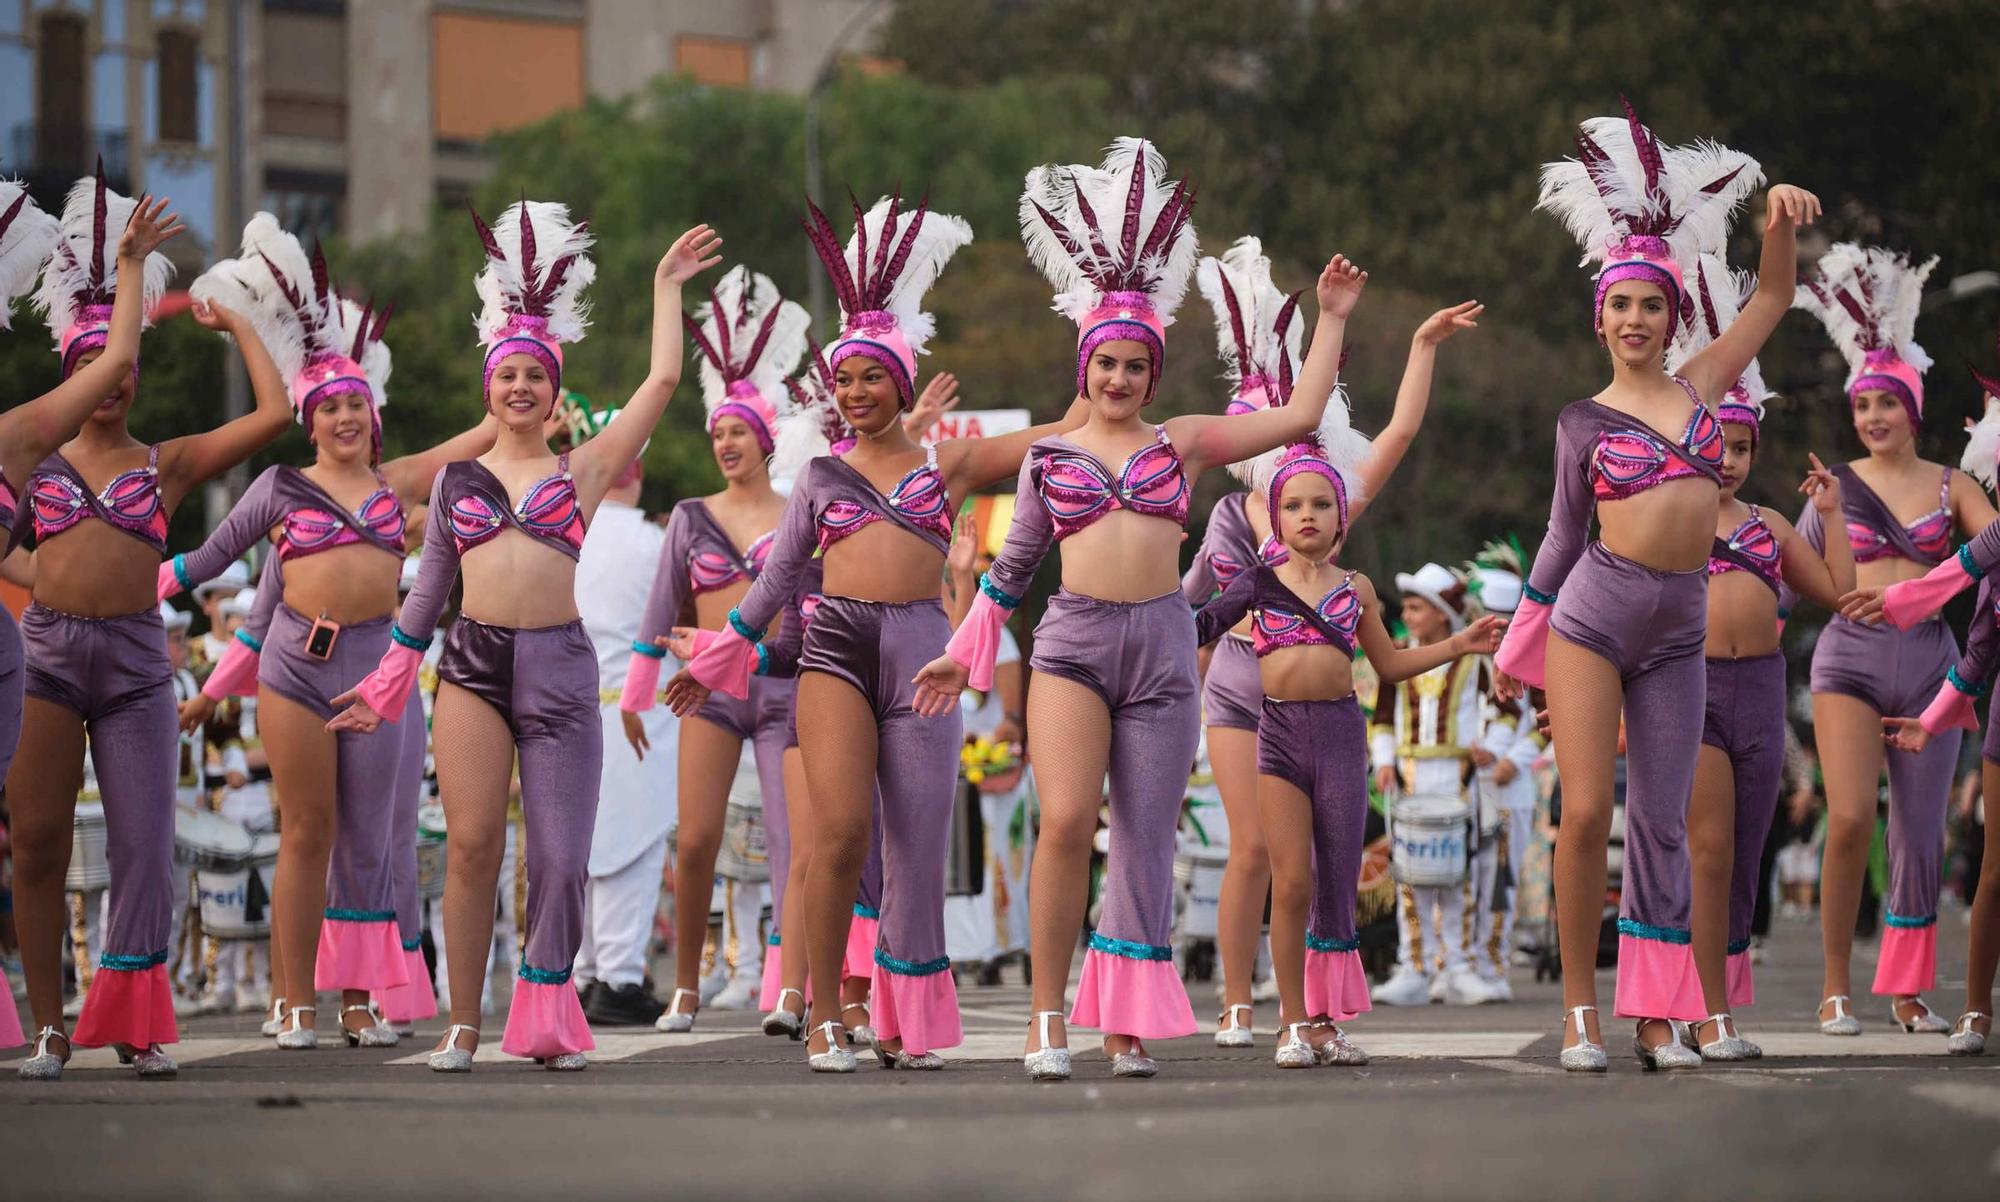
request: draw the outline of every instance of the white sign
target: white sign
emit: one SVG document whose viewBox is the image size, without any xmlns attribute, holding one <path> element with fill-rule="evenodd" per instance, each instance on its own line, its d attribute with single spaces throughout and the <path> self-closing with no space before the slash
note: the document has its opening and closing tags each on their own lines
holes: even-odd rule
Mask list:
<svg viewBox="0 0 2000 1202">
<path fill-rule="evenodd" d="M 1030 412 L 1025 409 L 1008 409 L 969 411 L 954 409 L 943 414 L 922 439 L 927 446 L 951 439 L 985 437 L 1008 434 L 1026 429 L 1032 424 Z"/>
</svg>

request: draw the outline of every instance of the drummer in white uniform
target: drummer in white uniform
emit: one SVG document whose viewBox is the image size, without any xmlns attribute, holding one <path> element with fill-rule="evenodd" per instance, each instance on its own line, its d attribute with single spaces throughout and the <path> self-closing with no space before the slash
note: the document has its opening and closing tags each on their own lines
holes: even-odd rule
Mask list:
<svg viewBox="0 0 2000 1202">
<path fill-rule="evenodd" d="M 1482 699 L 1485 715 L 1479 782 L 1482 802 L 1494 810 L 1491 837 L 1482 840 L 1477 881 L 1475 936 L 1471 952 L 1476 969 L 1500 1001 L 1514 999 L 1508 975 L 1513 949 L 1513 929 L 1524 856 L 1533 836 L 1538 790 L 1532 771 L 1546 746 L 1526 697 L 1504 704 L 1490 694 Z M 1482 609 L 1511 620 L 1523 596 L 1522 578 L 1515 572 L 1475 562 L 1468 573 Z"/>
<path fill-rule="evenodd" d="M 193 907 L 192 866 L 177 855 L 173 871 L 174 899 L 170 972 L 177 1015 L 193 1014 L 200 975 L 199 939 L 190 935 L 195 926 L 187 920 Z M 205 739 L 202 726 L 180 732 L 178 748 L 176 805 L 182 810 L 199 811 L 206 807 Z M 162 601 L 160 610 L 166 634 L 169 664 L 173 670 L 177 706 L 199 695 L 199 683 L 189 669 L 191 614 Z"/>
<path fill-rule="evenodd" d="M 636 458 L 606 495 L 585 536 L 575 574 L 577 609 L 596 651 L 600 672 L 600 713 L 604 728 L 604 752 L 599 799 L 588 867 L 583 937 L 573 969 L 589 1022 L 604 1025 L 651 1025 L 664 1010 L 647 982 L 647 956 L 662 884 L 668 833 L 676 817 L 677 720 L 668 706 L 654 706 L 640 716 L 650 747 L 642 760 L 626 739 L 618 702 L 666 534 L 639 509 L 643 464 Z M 582 417 L 592 435 L 620 412 L 591 412 L 584 401 Z"/>
<path fill-rule="evenodd" d="M 1467 655 L 1378 692 L 1371 730 L 1371 760 L 1377 788 L 1392 798 L 1442 799 L 1463 804 L 1467 839 L 1477 798 L 1474 752 L 1479 745 L 1482 720 L 1481 701 L 1491 677 L 1483 656 Z M 1396 973 L 1371 994 L 1377 1005 L 1420 1005 L 1432 1000 L 1468 1005 L 1498 1000 L 1494 989 L 1477 974 L 1469 957 L 1473 903 L 1462 857 L 1458 881 L 1444 885 L 1398 884 L 1399 952 Z M 1413 574 L 1397 574 L 1396 584 L 1403 597 L 1401 615 L 1411 645 L 1427 645 L 1447 638 L 1464 627 L 1468 611 L 1467 582 L 1457 572 L 1429 562 Z"/>
</svg>

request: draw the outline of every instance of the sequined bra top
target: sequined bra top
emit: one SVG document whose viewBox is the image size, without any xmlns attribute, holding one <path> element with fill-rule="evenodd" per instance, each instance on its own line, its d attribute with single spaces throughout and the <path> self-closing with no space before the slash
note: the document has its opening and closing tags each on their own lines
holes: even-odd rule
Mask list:
<svg viewBox="0 0 2000 1202">
<path fill-rule="evenodd" d="M 1088 527 L 1116 508 L 1164 519 L 1186 526 L 1191 491 L 1182 460 L 1161 427 L 1155 427 L 1156 442 L 1133 453 L 1115 478 L 1098 457 L 1070 442 L 1070 449 L 1050 453 L 1040 461 L 1036 481 L 1038 493 L 1051 519 L 1055 538 L 1060 541 Z"/>
<path fill-rule="evenodd" d="M 1940 480 L 1938 508 L 1904 525 L 1904 530 L 1913 546 L 1935 561 L 1940 561 L 1951 552 L 1954 521 L 1949 499 L 1951 471 L 1946 467 Z M 1872 525 L 1849 518 L 1845 522 L 1855 562 L 1864 563 L 1902 556 L 1889 537 Z"/>
<path fill-rule="evenodd" d="M 450 465 L 463 471 L 462 484 L 449 501 L 449 518 L 453 540 L 460 555 L 495 538 L 509 524 L 530 536 L 552 544 L 574 559 L 579 554 L 585 530 L 576 489 L 569 470 L 569 457 L 566 452 L 558 458 L 558 472 L 533 484 L 518 502 L 510 504 L 505 486 L 490 470 L 476 460 Z"/>
<path fill-rule="evenodd" d="M 1357 632 L 1363 610 L 1359 597 L 1352 584 L 1354 574 L 1350 573 L 1312 608 L 1337 638 L 1331 638 L 1305 616 L 1285 612 L 1282 607 L 1264 606 L 1254 610 L 1252 643 L 1259 658 L 1281 649 L 1299 646 L 1334 646 L 1351 658 L 1354 654 Z"/>
<path fill-rule="evenodd" d="M 1757 506 L 1751 505 L 1750 516 L 1737 527 L 1727 539 L 1716 539 L 1706 569 L 1711 577 L 1734 571 L 1750 572 L 1775 590 L 1778 586 L 1781 561 L 1781 547 Z"/>
<path fill-rule="evenodd" d="M 775 531 L 769 531 L 755 539 L 740 557 L 714 549 L 697 547 L 690 552 L 688 565 L 690 589 L 697 594 L 713 591 L 743 581 L 753 580 L 762 570 L 775 538 Z"/>
<path fill-rule="evenodd" d="M 59 453 L 51 455 L 33 476 L 28 494 L 37 539 L 48 540 L 93 517 L 107 522 L 165 553 L 169 519 L 158 480 L 158 445 L 149 447 L 146 466 L 119 474 L 102 491 L 92 494 L 77 469 Z"/>
<path fill-rule="evenodd" d="M 18 498 L 11 485 L 6 479 L 4 471 L 0 471 L 0 527 L 11 531 L 18 508 Z"/>
<path fill-rule="evenodd" d="M 399 553 L 405 550 L 406 522 L 400 501 L 381 474 L 376 472 L 378 488 L 348 517 L 321 508 L 301 507 L 290 510 L 283 518 L 277 552 L 282 560 L 289 561 L 344 546 L 367 543 L 371 545 L 390 544 Z M 361 532 L 363 528 L 378 541 L 372 542 Z"/>
<path fill-rule="evenodd" d="M 1688 458 L 1675 455 L 1656 432 L 1608 406 L 1599 406 L 1625 419 L 1631 425 L 1601 434 L 1591 452 L 1589 464 L 1593 494 L 1600 501 L 1625 499 L 1670 481 L 1719 473 L 1723 457 L 1723 428 L 1686 379 L 1674 377 L 1695 404 L 1678 444 Z"/>
<path fill-rule="evenodd" d="M 878 495 L 901 516 L 921 530 L 948 546 L 952 537 L 952 524 L 946 485 L 937 465 L 935 446 L 926 448 L 925 462 L 904 475 L 888 493 Z M 887 519 L 886 515 L 862 503 L 844 499 L 831 502 L 817 516 L 818 545 L 821 551 L 873 524 Z"/>
</svg>

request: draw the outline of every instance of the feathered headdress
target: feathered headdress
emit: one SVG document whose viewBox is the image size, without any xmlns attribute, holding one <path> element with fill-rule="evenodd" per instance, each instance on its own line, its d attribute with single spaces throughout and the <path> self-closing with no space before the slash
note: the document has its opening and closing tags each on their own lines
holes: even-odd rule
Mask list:
<svg viewBox="0 0 2000 1202">
<path fill-rule="evenodd" d="M 804 371 L 786 381 L 787 399 L 779 414 L 770 473 L 775 477 L 795 480 L 809 460 L 826 455 L 842 456 L 856 444 L 856 435 L 843 416 L 836 401 L 833 370 L 819 345 L 808 337 Z"/>
<path fill-rule="evenodd" d="M 559 395 L 564 343 L 580 341 L 588 325 L 589 308 L 581 293 L 595 278 L 595 265 L 586 253 L 592 244 L 587 222 L 571 223 L 566 205 L 523 201 L 503 212 L 490 227 L 474 212 L 472 216 L 488 261 L 474 281 L 483 307 L 475 319 L 481 342 L 487 349 L 483 373 L 483 395 L 490 395 L 491 375 L 501 360 L 510 354 L 527 353 L 538 359 L 550 375 L 553 395 Z"/>
<path fill-rule="evenodd" d="M 1976 479 L 1990 492 L 1996 488 L 1996 475 L 2000 475 L 2000 397 L 1996 397 L 1989 385 L 1982 418 L 1968 430 L 1968 441 L 1961 460 L 1961 469 Z"/>
<path fill-rule="evenodd" d="M 1272 281 L 1271 266 L 1257 237 L 1247 236 L 1238 240 L 1223 256 L 1201 258 L 1196 273 L 1197 286 L 1215 313 L 1218 351 L 1225 365 L 1224 375 L 1234 387 L 1226 412 L 1233 415 L 1287 403 L 1301 362 L 1302 325 L 1297 319 L 1299 293 L 1283 294 Z"/>
<path fill-rule="evenodd" d="M 1467 582 L 1468 597 L 1483 612 L 1510 615 L 1517 611 L 1523 597 L 1523 582 L 1526 575 L 1524 555 L 1516 537 L 1510 533 L 1501 539 L 1491 541 L 1484 545 L 1476 556 L 1464 565 L 1461 572 Z"/>
<path fill-rule="evenodd" d="M 700 382 L 710 430 L 725 416 L 737 416 L 751 427 L 765 456 L 773 453 L 777 413 L 775 403 L 805 348 L 810 317 L 803 307 L 782 297 L 772 280 L 739 264 L 723 276 L 710 293 L 710 300 L 692 316 L 683 315 L 683 322 L 701 355 Z"/>
<path fill-rule="evenodd" d="M 55 246 L 58 235 L 58 221 L 33 203 L 24 186 L 18 182 L 0 179 L 0 330 L 8 329 L 12 303 L 28 291 Z"/>
<path fill-rule="evenodd" d="M 57 339 L 64 378 L 74 371 L 79 357 L 106 344 L 117 284 L 116 271 L 117 248 L 123 231 L 137 207 L 137 202 L 109 190 L 99 161 L 97 175 L 78 180 L 67 194 L 56 244 L 44 266 L 34 302 Z M 150 315 L 174 272 L 171 263 L 157 251 L 148 256 L 143 274 L 142 310 Z"/>
<path fill-rule="evenodd" d="M 1694 314 L 1681 325 L 1668 348 L 1665 362 L 1668 369 L 1676 372 L 1720 337 L 1739 315 L 1743 304 L 1756 288 L 1755 275 L 1730 269 L 1719 253 L 1703 253 L 1695 261 Z M 1739 378 L 1731 385 L 1717 407 L 1717 416 L 1720 421 L 1748 426 L 1752 433 L 1753 448 L 1759 440 L 1766 402 L 1775 395 L 1765 383 L 1754 357 Z"/>
<path fill-rule="evenodd" d="M 2000 377 L 1989 376 L 1981 371 L 1977 365 L 1968 360 L 1968 368 L 1981 389 L 1984 396 L 1990 400 L 2000 399 Z M 1995 344 L 1996 351 L 2000 351 L 2000 335 L 1996 335 Z"/>
<path fill-rule="evenodd" d="M 1055 286 L 1054 308 L 1077 322 L 1080 329 L 1076 386 L 1079 394 L 1086 393 L 1086 366 L 1094 349 L 1107 341 L 1134 340 L 1148 347 L 1153 367 L 1147 401 L 1156 393 L 1164 361 L 1164 330 L 1183 301 L 1198 252 L 1197 235 L 1190 221 L 1196 190 L 1184 179 L 1169 182 L 1164 156 L 1140 138 L 1122 137 L 1113 142 L 1101 167 L 1044 165 L 1028 172 L 1019 210 L 1023 238 L 1032 262 Z"/>
<path fill-rule="evenodd" d="M 1596 118 L 1583 122 L 1576 140 L 1578 157 L 1543 166 L 1538 206 L 1556 216 L 1583 247 L 1583 264 L 1600 263 L 1591 318 L 1596 325 L 1606 291 L 1619 280 L 1640 279 L 1661 287 L 1678 319 L 1687 320 L 1692 308 L 1682 272 L 1700 252 L 1724 250 L 1730 220 L 1737 207 L 1765 177 L 1753 158 L 1710 141 L 1686 147 L 1664 148 L 1621 95 L 1623 118 Z"/>
<path fill-rule="evenodd" d="M 1866 390 L 1885 390 L 1896 394 L 1910 413 L 1913 424 L 1921 422 L 1924 399 L 1922 377 L 1933 361 L 1914 340 L 1914 327 L 1920 309 L 1923 285 L 1939 260 L 1935 256 L 1920 265 L 1913 265 L 1904 253 L 1840 242 L 1820 258 L 1812 276 L 1798 286 L 1794 305 L 1816 315 L 1851 368 L 1846 389 L 1850 399 Z"/>
<path fill-rule="evenodd" d="M 1517 536 L 1510 532 L 1500 538 L 1487 542 L 1470 563 L 1469 567 L 1499 570 L 1511 573 L 1518 577 L 1526 577 L 1528 560 Z"/>
<path fill-rule="evenodd" d="M 1362 496 L 1356 475 L 1370 455 L 1370 439 L 1351 426 L 1351 415 L 1345 387 L 1337 385 L 1328 399 L 1318 428 L 1302 439 L 1233 466 L 1231 470 L 1265 498 L 1275 534 L 1284 484 L 1303 471 L 1323 475 L 1334 485 L 1341 531 L 1345 532 L 1352 507 Z"/>
<path fill-rule="evenodd" d="M 902 212 L 900 192 L 881 199 L 865 215 L 850 193 L 856 226 L 843 252 L 826 214 L 809 201 L 809 214 L 803 223 L 813 248 L 828 273 L 841 309 L 841 331 L 827 358 L 833 367 L 858 354 L 881 363 L 895 380 L 902 407 L 915 405 L 915 361 L 936 328 L 933 317 L 922 309 L 923 299 L 955 252 L 972 240 L 972 229 L 962 218 L 929 211 L 927 195 L 912 215 Z"/>
<path fill-rule="evenodd" d="M 236 311 L 251 323 L 287 384 L 297 420 L 310 431 L 314 407 L 332 397 L 356 392 L 367 397 L 374 412 L 374 447 L 379 454 L 381 442 L 379 410 L 385 402 L 391 355 L 381 339 L 392 309 L 367 307 L 341 297 L 331 284 L 323 256 L 317 246 L 309 257 L 296 237 L 282 229 L 273 215 L 260 211 L 245 225 L 239 257 L 216 263 L 194 281 L 189 294 Z"/>
</svg>

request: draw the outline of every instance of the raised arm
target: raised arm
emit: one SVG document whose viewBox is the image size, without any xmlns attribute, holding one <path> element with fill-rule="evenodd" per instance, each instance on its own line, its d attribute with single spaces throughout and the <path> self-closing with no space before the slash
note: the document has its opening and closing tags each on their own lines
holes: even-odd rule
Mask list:
<svg viewBox="0 0 2000 1202">
<path fill-rule="evenodd" d="M 235 341 L 250 378 L 254 400 L 252 412 L 204 433 L 165 441 L 160 448 L 161 487 L 171 509 L 195 487 L 239 464 L 282 435 L 291 426 L 293 414 L 286 385 L 263 342 L 247 319 L 220 305 L 195 300 L 191 313 L 203 327 L 229 334 Z"/>
<path fill-rule="evenodd" d="M 572 454 L 571 463 L 585 513 L 593 512 L 612 481 L 634 460 L 653 433 L 679 381 L 683 357 L 682 286 L 695 275 L 721 262 L 722 238 L 705 224 L 693 227 L 678 238 L 658 263 L 654 277 L 651 352 L 648 376 L 634 392 L 619 417 Z"/>
<path fill-rule="evenodd" d="M 1740 378 L 1794 302 L 1797 270 L 1796 229 L 1813 223 L 1821 212 L 1817 196 L 1793 185 L 1777 185 L 1766 194 L 1767 210 L 1757 288 L 1736 319 L 1706 348 L 1681 367 L 1680 372 L 1710 407 Z"/>
<path fill-rule="evenodd" d="M 152 251 L 184 230 L 178 217 L 167 212 L 168 201 L 145 195 L 139 199 L 119 243 L 116 267 L 117 286 L 106 346 L 94 361 L 78 369 L 53 390 L 0 415 L 0 468 L 9 480 L 23 481 L 43 459 L 74 436 L 100 403 L 115 391 L 137 363 L 143 314 L 145 262 Z"/>
<path fill-rule="evenodd" d="M 1559 421 L 1556 440 L 1554 486 L 1548 527 L 1524 587 L 1523 600 L 1496 657 L 1496 665 L 1506 678 L 1540 688 L 1545 683 L 1544 661 L 1550 614 L 1561 586 L 1586 548 L 1594 499 L 1588 476 L 1588 439 Z M 1516 693 L 1506 679 L 1498 689 L 1503 698 L 1511 699 Z"/>
<path fill-rule="evenodd" d="M 175 555 L 161 565 L 158 580 L 158 598 L 163 600 L 217 577 L 271 531 L 285 516 L 276 492 L 276 476 L 280 469 L 274 466 L 261 473 L 202 545 L 194 551 Z"/>
<path fill-rule="evenodd" d="M 1436 312 L 1416 330 L 1389 424 L 1372 440 L 1370 454 L 1360 469 L 1359 498 L 1348 518 L 1350 526 L 1381 492 L 1407 452 L 1422 424 L 1428 408 L 1438 345 L 1460 330 L 1475 329 L 1484 304 L 1468 301 Z"/>
<path fill-rule="evenodd" d="M 437 474 L 446 464 L 478 457 L 491 449 L 497 437 L 498 419 L 489 412 L 477 425 L 430 448 L 384 462 L 381 471 L 389 486 L 406 506 L 420 504 L 429 494 Z"/>
<path fill-rule="evenodd" d="M 1782 517 L 1766 517 L 1781 545 L 1781 576 L 1789 589 L 1831 612 L 1838 612 L 1843 596 L 1854 589 L 1855 569 L 1850 542 L 1837 538 L 1824 553 L 1812 546 Z M 1808 496 L 1812 510 L 1823 522 L 1840 513 L 1841 497 L 1839 480 L 1812 454 L 1812 468 L 1799 490 Z"/>
<path fill-rule="evenodd" d="M 1042 438 L 1070 432 L 1085 425 L 1090 412 L 1088 403 L 1081 395 L 1074 399 L 1061 419 L 1008 434 L 985 438 L 948 440 L 938 446 L 939 469 L 946 479 L 948 495 L 958 498 L 992 485 L 1021 470 L 1022 462 L 1030 447 Z"/>
<path fill-rule="evenodd" d="M 1234 463 L 1305 437 L 1318 427 L 1337 379 L 1346 323 L 1367 281 L 1367 273 L 1337 254 L 1325 267 L 1315 287 L 1320 311 L 1310 347 L 1288 405 L 1233 416 L 1191 415 L 1169 420 L 1169 436 L 1179 450 L 1191 477 L 1211 466 Z"/>
<path fill-rule="evenodd" d="M 1483 616 L 1449 638 L 1436 643 L 1416 647 L 1398 648 L 1382 622 L 1380 602 L 1371 582 L 1364 576 L 1357 575 L 1355 583 L 1363 604 L 1363 615 L 1357 632 L 1360 644 L 1383 684 L 1391 684 L 1415 676 L 1465 655 L 1489 653 L 1498 646 L 1505 621 L 1494 615 Z"/>
</svg>

